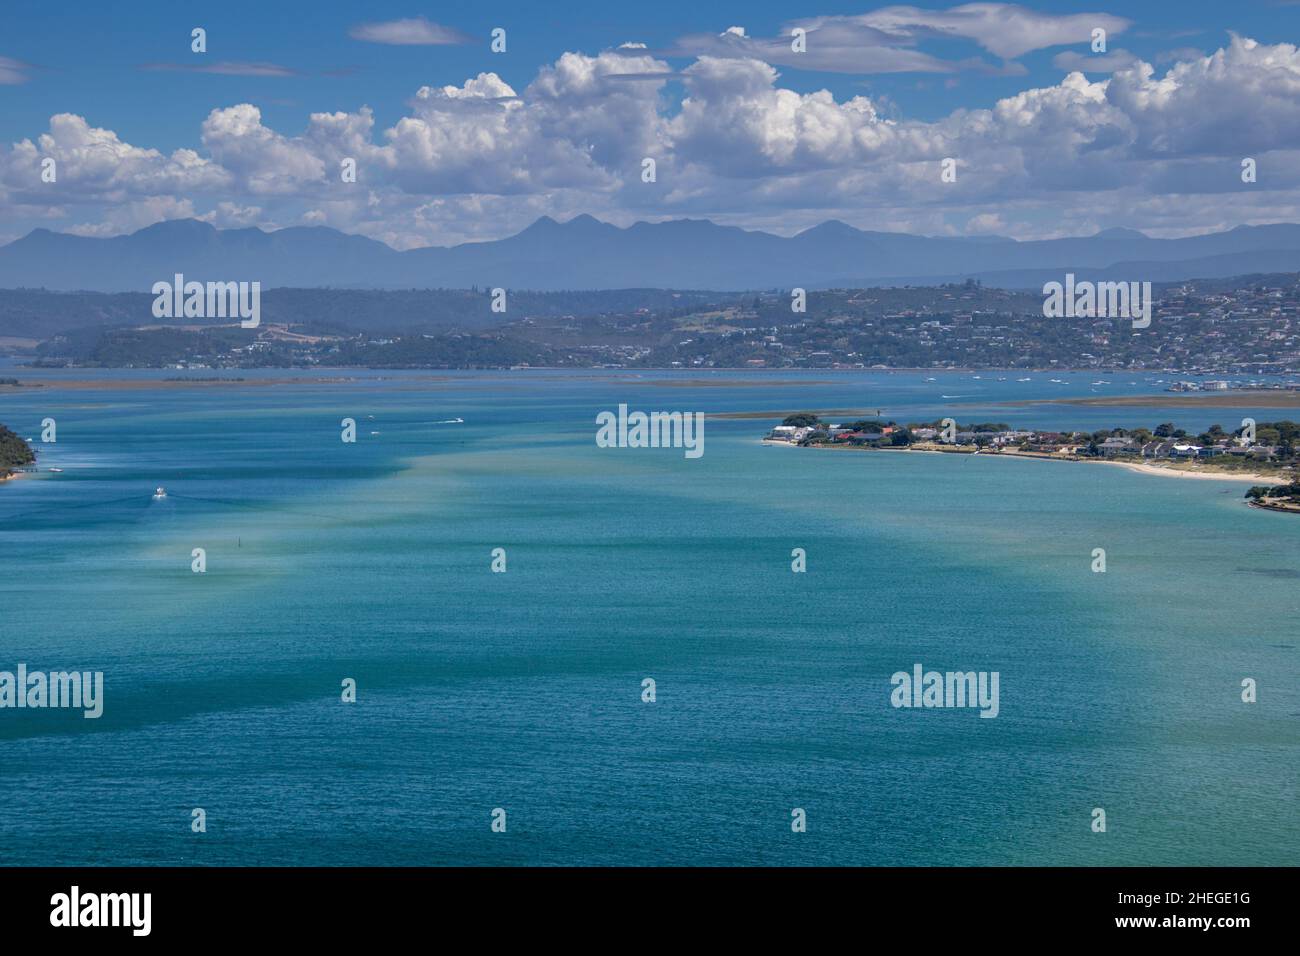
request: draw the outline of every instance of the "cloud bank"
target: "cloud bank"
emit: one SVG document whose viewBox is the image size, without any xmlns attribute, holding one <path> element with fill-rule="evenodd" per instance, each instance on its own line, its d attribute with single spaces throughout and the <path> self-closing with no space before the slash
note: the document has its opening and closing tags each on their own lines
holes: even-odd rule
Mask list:
<svg viewBox="0 0 1300 956">
<path fill-rule="evenodd" d="M 770 57 L 748 55 L 750 40 L 732 31 L 680 70 L 654 51 L 630 44 L 594 55 L 566 52 L 518 91 L 493 72 L 414 91 L 397 121 L 379 130 L 371 110 L 310 114 L 302 130 L 273 130 L 253 103 L 233 103 L 196 118 L 197 146 L 164 154 L 68 112 L 51 116 L 47 130 L 0 150 L 0 214 L 94 235 L 114 234 L 166 218 L 195 215 L 221 226 L 323 224 L 384 240 L 400 248 L 507 235 L 545 213 L 561 219 L 584 211 L 615 222 L 693 216 L 789 233 L 831 217 L 865 227 L 934 233 L 991 232 L 1030 237 L 1076 234 L 1118 224 L 1174 236 L 1248 222 L 1300 219 L 1300 52 L 1291 44 L 1266 45 L 1237 35 L 1216 51 L 1156 67 L 1122 51 L 1062 61 L 1072 69 L 1055 85 L 1029 88 L 979 109 L 960 109 L 931 122 L 899 118 L 865 94 L 838 100 L 827 91 L 797 92 L 785 87 Z M 1023 17 L 1012 30 L 989 14 L 990 4 L 972 4 L 944 12 L 892 6 L 868 15 L 806 21 L 810 38 L 838 38 L 825 57 L 848 56 L 852 37 L 877 38 L 880 50 L 898 50 L 926 35 L 959 35 L 1002 58 L 1077 40 L 1082 27 L 1069 17 Z M 434 42 L 426 20 L 366 25 L 374 42 Z M 1239 165 L 1246 156 L 1258 161 L 1258 183 L 1242 184 Z M 943 159 L 956 159 L 957 182 L 941 181 Z M 57 162 L 57 182 L 42 181 L 44 159 Z M 345 160 L 355 160 L 356 182 L 343 181 Z M 654 182 L 643 181 L 646 158 L 655 160 Z"/>
</svg>

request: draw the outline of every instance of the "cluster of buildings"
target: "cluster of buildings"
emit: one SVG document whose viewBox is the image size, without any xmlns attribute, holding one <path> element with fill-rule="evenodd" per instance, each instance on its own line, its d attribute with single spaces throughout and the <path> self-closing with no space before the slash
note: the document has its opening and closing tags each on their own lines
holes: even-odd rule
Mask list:
<svg viewBox="0 0 1300 956">
<path fill-rule="evenodd" d="M 1239 438 L 1229 436 L 1210 444 L 1199 444 L 1184 437 L 1143 441 L 1130 436 L 1117 435 L 1098 441 L 1083 433 L 998 429 L 957 431 L 952 443 L 962 447 L 974 445 L 992 450 L 1015 449 L 1042 454 L 1078 455 L 1085 454 L 1109 458 L 1121 456 L 1174 460 L 1210 459 L 1223 456 L 1253 460 L 1267 460 L 1277 456 L 1278 448 L 1272 445 L 1248 444 Z M 864 431 L 841 425 L 778 425 L 768 434 L 768 440 L 795 443 L 809 441 L 831 444 L 865 444 L 876 442 L 907 445 L 940 441 L 940 431 L 933 427 L 904 428 L 887 424 L 878 430 Z M 905 440 L 896 441 L 899 432 L 906 436 Z"/>
<path fill-rule="evenodd" d="M 735 307 L 701 316 L 690 337 L 656 345 L 639 363 L 667 367 L 830 368 L 933 368 L 1116 369 L 1215 376 L 1216 381 L 1175 385 L 1170 391 L 1224 391 L 1231 387 L 1223 377 L 1300 372 L 1300 283 L 1291 276 L 1271 286 L 1193 281 L 1159 290 L 1151 328 L 1138 332 L 1112 318 L 1044 318 L 1041 297 L 1003 290 L 950 287 L 820 291 L 803 316 L 790 316 L 788 300 L 769 293 L 756 297 L 758 308 Z"/>
<path fill-rule="evenodd" d="M 781 425 L 772 429 L 768 436 L 768 440 L 795 443 L 802 442 L 820 429 L 809 426 L 795 426 Z"/>
<path fill-rule="evenodd" d="M 921 432 L 927 432 L 930 439 L 939 433 L 934 428 L 906 430 L 893 425 L 883 425 L 877 430 L 866 431 L 839 424 L 819 424 L 815 426 L 803 426 L 783 425 L 775 427 L 768 435 L 768 440 L 798 443 L 811 438 L 816 438 L 835 443 L 862 442 L 888 440 L 898 432 L 903 431 L 909 434 L 909 441 L 918 439 Z"/>
<path fill-rule="evenodd" d="M 1098 453 L 1105 457 L 1113 457 L 1119 455 L 1139 455 L 1144 458 L 1181 460 L 1204 459 L 1227 456 L 1245 459 L 1264 460 L 1274 457 L 1277 452 L 1276 447 L 1267 445 L 1245 444 L 1238 438 L 1220 440 L 1213 444 L 1202 445 L 1182 439 L 1154 440 L 1142 443 L 1127 437 L 1111 437 L 1097 444 Z"/>
<path fill-rule="evenodd" d="M 810 439 L 836 444 L 860 444 L 879 441 L 893 441 L 900 433 L 906 436 L 905 444 L 937 441 L 940 437 L 940 429 L 928 426 L 906 428 L 895 425 L 881 425 L 878 429 L 864 430 L 837 424 L 819 424 L 815 426 L 780 425 L 774 428 L 767 436 L 769 440 L 797 443 Z M 1023 430 L 966 430 L 955 433 L 955 444 L 998 448 L 1008 446 L 1017 446 L 1034 438 L 1037 433 Z"/>
</svg>

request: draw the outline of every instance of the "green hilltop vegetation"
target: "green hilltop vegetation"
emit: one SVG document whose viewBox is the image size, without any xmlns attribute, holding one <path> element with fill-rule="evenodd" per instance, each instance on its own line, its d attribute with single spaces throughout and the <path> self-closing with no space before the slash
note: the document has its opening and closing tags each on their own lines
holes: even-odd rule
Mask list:
<svg viewBox="0 0 1300 956">
<path fill-rule="evenodd" d="M 1245 497 L 1254 501 L 1270 500 L 1289 503 L 1293 505 L 1300 505 L 1300 482 L 1292 482 L 1287 484 L 1274 486 L 1253 486 L 1245 493 Z"/>
<path fill-rule="evenodd" d="M 0 424 L 0 474 L 8 475 L 13 469 L 30 465 L 34 463 L 36 459 L 35 452 L 25 440 L 5 426 Z"/>
</svg>

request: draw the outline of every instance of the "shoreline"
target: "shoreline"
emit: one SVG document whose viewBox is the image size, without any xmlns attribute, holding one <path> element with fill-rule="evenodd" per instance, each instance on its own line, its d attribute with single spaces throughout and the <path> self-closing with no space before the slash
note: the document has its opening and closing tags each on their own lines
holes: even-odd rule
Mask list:
<svg viewBox="0 0 1300 956">
<path fill-rule="evenodd" d="M 1300 514 L 1300 506 L 1288 506 L 1276 503 L 1272 500 L 1268 501 L 1248 500 L 1249 507 L 1277 512 L 1297 514 Z"/>
<path fill-rule="evenodd" d="M 1006 458 L 1119 466 L 1135 473 L 1183 479 L 1251 482 L 1256 485 L 1274 485 L 1284 483 L 1285 479 L 1281 476 L 1272 476 L 1250 473 L 1180 469 L 1140 462 L 1084 458 L 1073 456 L 1056 456 L 1033 453 L 980 451 L 981 455 L 991 459 Z M 786 445 L 790 447 L 805 447 L 822 450 L 910 453 L 928 453 L 946 455 L 975 456 L 975 451 L 946 450 L 934 448 L 857 448 L 843 445 L 833 446 L 812 445 L 802 446 L 795 443 L 764 438 L 760 442 L 765 445 Z"/>
<path fill-rule="evenodd" d="M 1246 474 L 1225 471 L 1221 472 L 1171 468 L 1152 464 L 1137 462 L 1102 460 L 1094 463 L 1117 465 L 1137 473 L 1161 475 L 1169 477 L 1206 480 L 1247 481 L 1259 485 L 1272 485 L 1284 483 L 1282 476 L 1269 476 L 1252 473 Z M 1079 461 L 1091 461 L 1086 458 Z"/>
<path fill-rule="evenodd" d="M 1169 408 L 1266 408 L 1287 409 L 1300 407 L 1300 391 L 1285 389 L 1233 389 L 1219 392 L 1171 392 L 1141 395 L 1023 399 L 991 403 L 990 407 L 1023 408 L 1044 405 L 1061 405 L 1083 407 Z"/>
</svg>

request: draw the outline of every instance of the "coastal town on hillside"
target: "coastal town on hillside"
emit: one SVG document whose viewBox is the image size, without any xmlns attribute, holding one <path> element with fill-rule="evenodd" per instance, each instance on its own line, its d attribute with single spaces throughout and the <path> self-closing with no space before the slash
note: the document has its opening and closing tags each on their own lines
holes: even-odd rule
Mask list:
<svg viewBox="0 0 1300 956">
<path fill-rule="evenodd" d="M 133 313 L 118 296 L 0 291 L 0 339 L 17 360 L 39 367 L 169 367 L 183 369 L 266 367 L 476 368 L 537 367 L 708 369 L 1090 369 L 1165 374 L 1176 391 L 1208 387 L 1174 380 L 1180 376 L 1213 376 L 1229 388 L 1228 379 L 1300 373 L 1300 273 L 1185 282 L 1155 287 L 1151 327 L 1135 330 L 1126 319 L 1045 318 L 1040 293 L 986 287 L 976 281 L 929 287 L 809 290 L 804 313 L 793 310 L 790 290 L 753 293 L 650 292 L 521 294 L 510 311 L 492 325 L 487 296 L 476 291 L 372 292 L 357 296 L 349 308 L 327 310 L 309 290 L 278 290 L 267 295 L 265 323 L 255 330 L 228 325 L 169 327 L 131 320 Z M 59 316 L 60 330 L 39 339 L 22 319 L 36 313 Z M 90 316 L 113 315 L 110 324 L 93 324 Z"/>
</svg>

